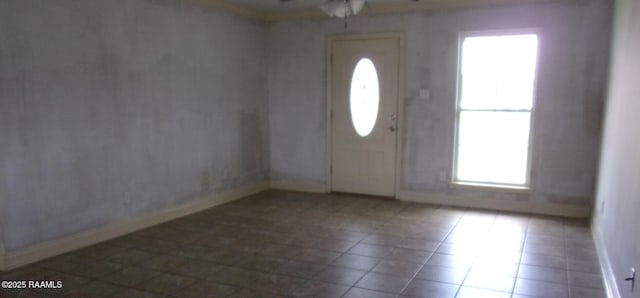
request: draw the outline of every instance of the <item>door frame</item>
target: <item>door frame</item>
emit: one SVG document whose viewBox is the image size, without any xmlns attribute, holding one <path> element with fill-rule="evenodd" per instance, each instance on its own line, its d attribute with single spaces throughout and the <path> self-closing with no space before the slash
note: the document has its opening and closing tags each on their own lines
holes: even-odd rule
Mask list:
<svg viewBox="0 0 640 298">
<path fill-rule="evenodd" d="M 350 41 L 380 39 L 398 39 L 398 80 L 396 138 L 396 143 L 394 189 L 394 193 L 393 197 L 397 198 L 400 189 L 401 171 L 401 163 L 403 155 L 404 125 L 404 112 L 405 74 L 405 54 L 404 33 L 400 32 L 389 32 L 387 33 L 372 33 L 331 35 L 327 37 L 325 58 L 326 62 L 325 74 L 326 86 L 325 92 L 326 104 L 326 125 L 327 149 L 326 162 L 326 192 L 332 192 L 332 174 L 331 170 L 333 154 L 332 149 L 333 142 L 332 125 L 332 102 L 331 98 L 332 90 L 331 82 L 332 66 L 332 47 L 335 41 Z"/>
</svg>

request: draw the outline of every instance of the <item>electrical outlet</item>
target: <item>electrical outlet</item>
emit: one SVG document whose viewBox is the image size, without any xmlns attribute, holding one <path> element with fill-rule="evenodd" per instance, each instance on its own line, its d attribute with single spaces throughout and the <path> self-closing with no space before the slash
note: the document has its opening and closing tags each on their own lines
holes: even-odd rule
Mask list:
<svg viewBox="0 0 640 298">
<path fill-rule="evenodd" d="M 447 182 L 447 172 L 443 169 L 441 169 L 439 173 L 439 178 L 440 182 Z"/>
<path fill-rule="evenodd" d="M 203 171 L 201 175 L 201 191 L 205 192 L 209 190 L 210 186 L 210 177 L 208 171 Z"/>
<path fill-rule="evenodd" d="M 225 180 L 230 178 L 231 174 L 230 173 L 229 167 L 227 166 L 226 165 L 223 169 L 222 174 L 222 178 L 225 179 Z"/>
<path fill-rule="evenodd" d="M 130 205 L 131 203 L 131 193 L 129 191 L 125 191 L 123 197 L 123 201 L 125 205 Z"/>
<path fill-rule="evenodd" d="M 430 90 L 426 88 L 422 88 L 424 89 L 420 89 L 419 96 L 421 99 L 430 100 L 431 94 Z"/>
</svg>

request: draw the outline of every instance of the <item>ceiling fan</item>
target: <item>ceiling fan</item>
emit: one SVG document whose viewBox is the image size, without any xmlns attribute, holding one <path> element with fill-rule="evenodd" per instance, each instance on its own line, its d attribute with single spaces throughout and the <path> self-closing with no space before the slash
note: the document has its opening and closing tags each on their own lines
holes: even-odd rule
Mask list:
<svg viewBox="0 0 640 298">
<path fill-rule="evenodd" d="M 369 5 L 367 0 L 328 0 L 323 4 L 318 7 L 326 14 L 330 17 L 340 18 L 344 18 L 344 26 L 346 29 L 348 25 L 347 22 L 348 18 L 357 14 L 366 6 L 367 8 Z M 280 0 L 280 2 L 290 2 L 293 0 Z M 421 0 L 408 0 L 414 2 L 418 2 Z"/>
</svg>

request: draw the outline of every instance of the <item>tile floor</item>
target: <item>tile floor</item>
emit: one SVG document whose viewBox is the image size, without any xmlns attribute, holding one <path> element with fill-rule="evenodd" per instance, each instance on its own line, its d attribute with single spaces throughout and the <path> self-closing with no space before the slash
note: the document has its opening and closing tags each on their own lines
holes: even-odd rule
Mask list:
<svg viewBox="0 0 640 298">
<path fill-rule="evenodd" d="M 466 297 L 555 297 L 606 297 L 587 221 L 410 203 L 375 198 L 341 195 L 322 195 L 277 191 L 268 191 L 145 230 L 11 271 L 0 273 L 0 280 L 63 280 L 63 289 L 33 291 L 0 289 L 2 297 L 238 297 Z"/>
</svg>

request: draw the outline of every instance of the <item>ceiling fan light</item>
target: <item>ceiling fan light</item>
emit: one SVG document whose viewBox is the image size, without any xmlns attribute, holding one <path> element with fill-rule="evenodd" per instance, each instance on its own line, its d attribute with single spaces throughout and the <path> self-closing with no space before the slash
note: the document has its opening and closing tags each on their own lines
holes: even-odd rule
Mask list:
<svg viewBox="0 0 640 298">
<path fill-rule="evenodd" d="M 352 15 L 351 9 L 350 8 L 348 4 L 343 2 L 339 2 L 341 3 L 335 3 L 338 4 L 334 6 L 334 10 L 333 13 L 335 17 L 342 18 Z"/>
<path fill-rule="evenodd" d="M 326 14 L 331 17 L 344 18 L 359 13 L 365 5 L 366 0 L 360 0 L 338 1 L 334 1 L 330 0 L 324 4 L 320 6 L 320 9 Z"/>
<path fill-rule="evenodd" d="M 363 8 L 365 5 L 366 1 L 364 0 L 351 0 L 349 1 L 348 2 L 349 7 L 350 5 L 351 12 L 355 15 L 359 13 Z"/>
<path fill-rule="evenodd" d="M 331 17 L 335 17 L 334 12 L 336 10 L 336 6 L 340 4 L 339 3 L 332 1 L 330 1 L 320 6 L 320 9 L 326 14 Z"/>
</svg>

